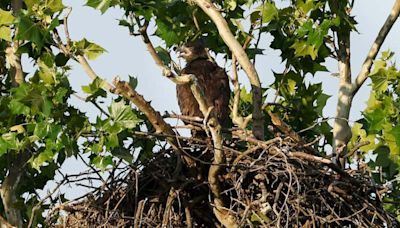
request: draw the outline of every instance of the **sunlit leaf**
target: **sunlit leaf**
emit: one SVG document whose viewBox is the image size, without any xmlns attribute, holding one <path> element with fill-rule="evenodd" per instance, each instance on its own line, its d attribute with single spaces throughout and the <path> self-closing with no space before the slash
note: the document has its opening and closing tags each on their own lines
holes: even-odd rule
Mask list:
<svg viewBox="0 0 400 228">
<path fill-rule="evenodd" d="M 11 33 L 11 29 L 9 27 L 5 26 L 0 26 L 0 40 L 2 39 L 10 42 L 11 40 L 12 42 Z"/>
<path fill-rule="evenodd" d="M 123 100 L 122 100 L 118 102 L 113 101 L 109 109 L 112 120 L 124 127 L 127 128 L 134 128 L 137 124 L 141 122 L 141 121 L 132 110 L 132 107 L 125 104 Z"/>
<path fill-rule="evenodd" d="M 272 1 L 267 0 L 264 4 L 261 9 L 262 17 L 262 23 L 266 23 L 270 22 L 270 21 L 278 16 L 278 10 L 275 5 Z"/>
<path fill-rule="evenodd" d="M 310 45 L 303 41 L 297 41 L 299 42 L 295 42 L 291 47 L 292 48 L 295 50 L 295 55 L 301 57 L 310 56 L 314 61 L 317 56 L 318 52 L 318 51 L 314 46 Z"/>
<path fill-rule="evenodd" d="M 0 26 L 3 25 L 9 25 L 13 23 L 15 19 L 15 18 L 10 11 L 5 11 L 1 9 L 0 10 Z"/>
<path fill-rule="evenodd" d="M 105 13 L 112 5 L 113 0 L 87 0 L 87 1 L 86 5 L 101 11 L 103 13 Z"/>
<path fill-rule="evenodd" d="M 105 49 L 98 45 L 94 43 L 90 42 L 85 39 L 81 39 L 83 40 L 74 43 L 74 45 L 78 50 L 83 52 L 86 57 L 90 60 L 94 60 L 106 51 Z"/>
</svg>

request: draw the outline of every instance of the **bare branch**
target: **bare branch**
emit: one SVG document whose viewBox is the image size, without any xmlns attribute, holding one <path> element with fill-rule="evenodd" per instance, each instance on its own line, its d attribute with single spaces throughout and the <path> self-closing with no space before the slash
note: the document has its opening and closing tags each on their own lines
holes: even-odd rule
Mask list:
<svg viewBox="0 0 400 228">
<path fill-rule="evenodd" d="M 229 28 L 227 23 L 213 3 L 208 0 L 192 0 L 209 16 L 216 26 L 222 39 L 236 57 L 239 63 L 242 67 L 246 73 L 252 87 L 253 103 L 253 133 L 258 139 L 263 139 L 264 135 L 264 121 L 262 111 L 262 92 L 261 85 L 258 74 L 254 66 L 249 59 L 246 53 L 240 44 L 235 38 Z"/>
<path fill-rule="evenodd" d="M 355 81 L 352 86 L 352 94 L 355 95 L 368 77 L 371 68 L 373 63 L 373 61 L 376 57 L 386 37 L 390 31 L 393 25 L 399 16 L 400 10 L 400 0 L 396 0 L 389 15 L 386 20 L 379 32 L 377 37 L 372 45 L 359 73 Z"/>
</svg>

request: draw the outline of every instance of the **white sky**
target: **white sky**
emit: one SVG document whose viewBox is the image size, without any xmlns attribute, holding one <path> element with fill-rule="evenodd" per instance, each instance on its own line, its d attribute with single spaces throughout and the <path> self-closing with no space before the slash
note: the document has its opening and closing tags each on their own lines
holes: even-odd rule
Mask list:
<svg viewBox="0 0 400 228">
<path fill-rule="evenodd" d="M 98 75 L 111 82 L 113 77 L 118 75 L 123 79 L 127 79 L 129 74 L 138 77 L 139 84 L 137 89 L 147 100 L 151 100 L 154 107 L 161 112 L 168 111 L 179 111 L 176 100 L 174 84 L 167 79 L 163 78 L 159 69 L 148 54 L 140 37 L 134 37 L 130 36 L 127 28 L 118 26 L 118 20 L 124 15 L 120 9 L 111 9 L 103 15 L 98 11 L 88 7 L 84 7 L 85 0 L 64 0 L 65 6 L 72 6 L 73 10 L 69 21 L 70 33 L 72 40 L 79 40 L 85 37 L 90 41 L 97 43 L 109 51 L 90 63 Z M 387 0 L 357 0 L 353 12 L 358 22 L 357 27 L 359 34 L 353 33 L 351 42 L 353 79 L 357 74 L 368 51 L 380 28 L 383 24 L 394 2 Z M 268 38 L 266 38 L 261 48 L 265 48 L 264 56 L 258 56 L 256 66 L 264 87 L 270 84 L 273 80 L 272 70 L 281 73 L 284 67 L 279 56 L 279 52 L 270 49 Z M 335 109 L 337 98 L 336 94 L 338 90 L 338 79 L 329 75 L 337 71 L 337 66 L 332 62 L 328 64 L 329 73 L 318 73 L 312 81 L 316 82 L 323 81 L 325 93 L 332 95 L 324 111 L 326 117 L 334 117 Z M 368 80 L 354 99 L 350 120 L 354 121 L 360 117 L 360 113 L 364 108 L 369 95 Z M 389 49 L 397 53 L 396 59 L 399 60 L 400 50 L 399 40 L 400 34 L 400 26 L 398 21 L 393 28 L 380 51 Z M 71 78 L 73 89 L 82 95 L 81 86 L 91 82 L 79 65 L 70 62 L 73 67 Z M 73 104 L 89 113 L 98 113 L 94 106 L 73 98 Z M 63 167 L 63 172 L 76 173 L 82 166 L 74 161 L 68 161 Z M 68 196 L 73 197 L 82 192 L 74 187 L 73 191 L 65 189 L 69 192 Z M 241 79 L 242 84 L 246 79 L 242 74 Z"/>
</svg>

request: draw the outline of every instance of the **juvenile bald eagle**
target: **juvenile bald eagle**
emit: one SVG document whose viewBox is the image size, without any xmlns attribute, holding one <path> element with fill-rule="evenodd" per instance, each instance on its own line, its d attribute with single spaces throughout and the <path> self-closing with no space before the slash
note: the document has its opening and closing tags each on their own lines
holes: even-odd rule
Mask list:
<svg viewBox="0 0 400 228">
<path fill-rule="evenodd" d="M 199 87 L 204 93 L 204 97 L 208 106 L 213 106 L 218 120 L 222 127 L 228 127 L 230 122 L 229 111 L 230 90 L 228 77 L 224 69 L 220 68 L 217 64 L 211 61 L 208 57 L 206 50 L 200 41 L 196 41 L 187 43 L 178 49 L 179 56 L 185 59 L 187 64 L 180 74 L 193 74 L 197 79 Z M 199 108 L 198 103 L 192 93 L 189 85 L 185 84 L 176 86 L 178 102 L 182 115 L 184 115 L 203 118 L 203 115 Z M 204 135 L 192 131 L 192 136 L 199 135 Z"/>
</svg>

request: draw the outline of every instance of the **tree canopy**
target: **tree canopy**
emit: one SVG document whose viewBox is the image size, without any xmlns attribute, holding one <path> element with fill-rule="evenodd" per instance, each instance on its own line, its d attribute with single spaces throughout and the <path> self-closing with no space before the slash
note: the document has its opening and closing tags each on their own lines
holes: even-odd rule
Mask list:
<svg viewBox="0 0 400 228">
<path fill-rule="evenodd" d="M 400 138 L 399 71 L 394 60 L 395 52 L 379 50 L 400 13 L 400 0 L 396 0 L 358 72 L 351 71 L 351 34 L 357 33 L 357 21 L 351 10 L 358 1 L 338 0 L 290 0 L 283 4 L 270 0 L 87 0 L 85 5 L 103 13 L 115 6 L 123 10 L 119 24 L 126 29 L 127 35 L 140 37 L 158 68 L 153 70 L 176 84 L 188 83 L 204 115 L 210 118 L 200 119 L 157 110 L 146 97 L 135 90 L 139 80 L 132 76 L 115 77 L 112 82 L 102 79 L 89 64 L 106 51 L 101 45 L 87 39 L 71 40 L 68 19 L 72 9 L 59 0 L 4 0 L 0 4 L 0 224 L 19 227 L 54 226 L 60 224 L 74 224 L 114 226 L 221 226 L 231 227 L 250 226 L 363 226 L 396 227 L 400 214 L 399 202 Z M 233 127 L 222 129 L 192 75 L 182 75 L 174 54 L 174 47 L 202 38 L 213 57 L 217 55 L 225 62 L 233 90 L 230 105 Z M 327 72 L 326 61 L 336 61 L 339 71 L 330 75 L 340 78 L 335 118 L 324 116 L 323 111 L 330 96 L 323 90 L 322 83 L 311 83 L 305 78 Z M 70 63 L 77 62 L 92 82 L 80 89 L 88 96 L 79 99 L 96 106 L 96 118 L 92 120 L 81 110 L 71 104 L 71 96 L 76 96 L 70 84 L 73 79 Z M 279 51 L 284 71 L 273 73 L 274 79 L 271 85 L 262 85 L 259 78 L 266 77 L 254 66 L 258 56 L 268 55 L 268 50 Z M 98 181 L 100 186 L 86 186 L 93 191 L 83 199 L 66 199 L 59 189 L 63 185 L 92 181 Z M 369 87 L 370 94 L 361 118 L 355 122 L 348 121 L 354 97 L 362 86 Z M 193 122 L 181 128 L 198 127 L 209 133 L 208 141 L 180 135 L 179 127 L 168 124 L 168 118 Z M 58 170 L 69 157 L 82 158 L 89 171 L 77 174 L 62 174 Z M 47 195 L 37 194 L 58 174 L 63 178 Z M 263 44 L 261 37 L 267 35 L 273 37 L 270 45 Z M 26 72 L 24 59 L 34 66 L 31 72 Z M 153 46 L 155 36 L 163 41 L 160 46 Z M 91 219 L 82 222 L 76 212 Z M 244 75 L 247 82 L 239 81 L 238 74 Z M 154 29 L 154 34 L 149 34 L 148 28 Z M 372 83 L 364 85 L 369 77 Z M 242 84 L 248 82 L 250 90 Z"/>
</svg>

